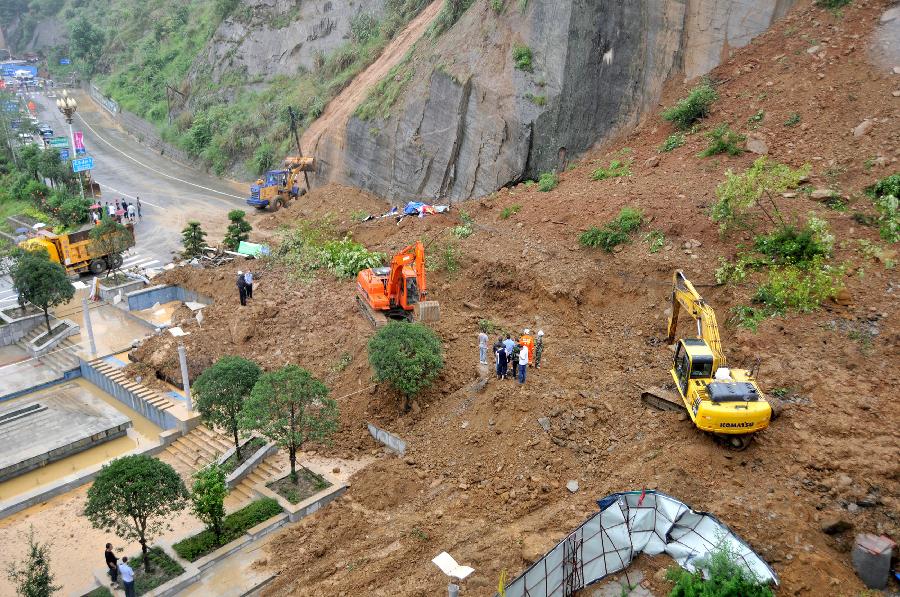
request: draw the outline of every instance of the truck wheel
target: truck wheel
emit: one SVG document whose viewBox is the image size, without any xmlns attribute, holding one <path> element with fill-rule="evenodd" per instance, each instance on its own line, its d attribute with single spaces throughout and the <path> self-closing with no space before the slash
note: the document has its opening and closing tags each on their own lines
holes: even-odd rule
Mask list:
<svg viewBox="0 0 900 597">
<path fill-rule="evenodd" d="M 90 262 L 89 267 L 90 272 L 95 275 L 99 275 L 103 273 L 107 269 L 106 262 L 102 259 L 96 259 Z"/>
<path fill-rule="evenodd" d="M 283 200 L 279 198 L 272 203 L 272 211 L 273 213 L 278 211 L 283 205 Z"/>
<path fill-rule="evenodd" d="M 110 269 L 116 269 L 122 266 L 123 262 L 123 257 L 119 254 L 114 254 L 107 256 L 106 260 L 109 268 Z"/>
</svg>

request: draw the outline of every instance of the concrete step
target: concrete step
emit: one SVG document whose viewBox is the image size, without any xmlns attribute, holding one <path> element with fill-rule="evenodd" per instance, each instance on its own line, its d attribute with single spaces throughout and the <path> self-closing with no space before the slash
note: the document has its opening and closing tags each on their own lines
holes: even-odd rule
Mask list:
<svg viewBox="0 0 900 597">
<path fill-rule="evenodd" d="M 179 439 L 179 441 L 187 448 L 196 452 L 201 453 L 207 456 L 211 459 L 218 455 L 218 453 L 216 449 L 210 446 L 201 439 L 194 437 L 193 434 L 189 434 Z"/>
<path fill-rule="evenodd" d="M 186 471 L 191 472 L 195 469 L 195 465 L 188 456 L 170 446 L 164 453 L 169 458 L 170 462 L 177 470 L 179 466 L 185 470 L 178 472 L 184 472 Z"/>
</svg>

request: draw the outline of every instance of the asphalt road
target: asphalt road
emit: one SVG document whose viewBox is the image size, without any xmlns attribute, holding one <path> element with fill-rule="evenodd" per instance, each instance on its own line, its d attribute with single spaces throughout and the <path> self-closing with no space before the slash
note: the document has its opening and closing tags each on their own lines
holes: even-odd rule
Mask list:
<svg viewBox="0 0 900 597">
<path fill-rule="evenodd" d="M 208 240 L 215 242 L 222 238 L 227 222 L 227 211 L 237 208 L 249 210 L 245 203 L 248 185 L 219 178 L 173 161 L 142 145 L 123 131 L 87 94 L 77 93 L 78 107 L 73 123 L 73 130 L 84 132 L 84 143 L 88 153 L 94 160 L 93 178 L 101 185 L 101 202 L 125 198 L 131 203 L 137 195 L 141 198 L 143 218 L 135 224 L 136 247 L 126 257 L 125 266 L 158 267 L 170 262 L 173 254 L 181 249 L 180 233 L 190 219 L 199 221 L 208 234 Z M 57 136 L 68 136 L 68 126 L 55 104 L 56 99 L 44 92 L 34 92 L 29 99 L 35 102 L 41 122 L 49 124 Z M 58 89 L 49 93 L 62 92 Z"/>
</svg>

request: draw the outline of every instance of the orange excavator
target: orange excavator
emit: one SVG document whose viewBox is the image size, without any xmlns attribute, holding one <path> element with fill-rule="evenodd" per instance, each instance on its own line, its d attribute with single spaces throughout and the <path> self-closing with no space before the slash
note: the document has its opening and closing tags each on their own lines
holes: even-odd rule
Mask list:
<svg viewBox="0 0 900 597">
<path fill-rule="evenodd" d="M 440 320 L 440 308 L 438 302 L 425 300 L 427 293 L 424 244 L 418 240 L 414 245 L 408 246 L 394 256 L 389 266 L 362 270 L 357 275 L 357 294 L 356 299 L 361 311 L 375 328 L 386 325 L 388 318 L 434 322 Z"/>
</svg>

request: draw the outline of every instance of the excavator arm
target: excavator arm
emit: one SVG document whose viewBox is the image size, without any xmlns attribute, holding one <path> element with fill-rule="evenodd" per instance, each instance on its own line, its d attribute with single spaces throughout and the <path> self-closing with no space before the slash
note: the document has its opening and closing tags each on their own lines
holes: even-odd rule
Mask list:
<svg viewBox="0 0 900 597">
<path fill-rule="evenodd" d="M 680 310 L 683 306 L 688 314 L 696 321 L 698 337 L 706 342 L 716 358 L 717 366 L 722 367 L 726 365 L 726 359 L 723 351 L 715 312 L 702 298 L 681 270 L 677 270 L 673 276 L 672 310 L 668 325 L 668 343 L 672 344 L 675 340 L 676 331 Z"/>
<path fill-rule="evenodd" d="M 399 298 L 403 292 L 403 267 L 411 264 L 416 272 L 421 291 L 424 297 L 425 289 L 425 278 L 424 247 L 421 241 L 417 241 L 415 245 L 411 245 L 406 247 L 395 255 L 391 261 L 390 270 L 386 285 L 386 294 L 391 297 L 396 297 L 399 304 Z"/>
</svg>

